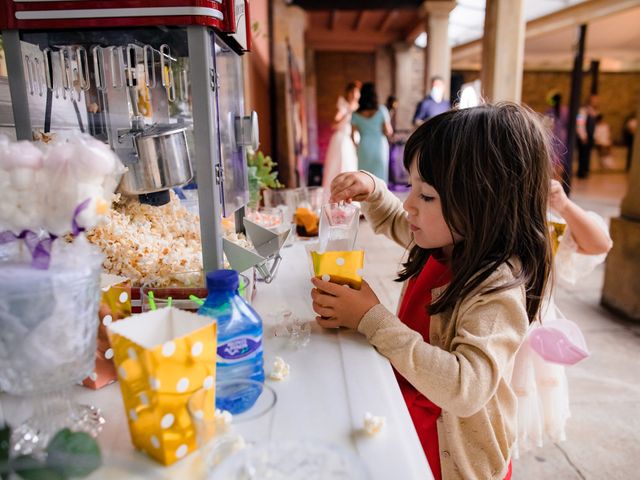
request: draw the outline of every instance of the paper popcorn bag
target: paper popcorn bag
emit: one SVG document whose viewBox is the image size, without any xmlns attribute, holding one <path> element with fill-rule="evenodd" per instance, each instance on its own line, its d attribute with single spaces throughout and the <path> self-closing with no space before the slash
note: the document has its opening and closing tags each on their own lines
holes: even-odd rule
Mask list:
<svg viewBox="0 0 640 480">
<path fill-rule="evenodd" d="M 93 372 L 83 380 L 83 385 L 92 389 L 99 389 L 114 382 L 117 378 L 115 367 L 113 363 L 113 354 L 107 333 L 107 326 L 113 322 L 129 317 L 132 311 L 131 300 L 131 284 L 127 278 L 108 274 L 101 274 L 101 297 L 99 311 L 99 322 L 95 367 Z"/>
<path fill-rule="evenodd" d="M 137 447 L 164 465 L 170 465 L 196 449 L 196 434 L 187 409 L 189 396 L 201 388 L 210 389 L 215 393 L 216 342 L 216 324 L 210 318 L 172 308 L 165 308 L 144 313 L 112 324 L 108 328 L 132 442 Z"/>
<path fill-rule="evenodd" d="M 329 203 L 324 205 L 322 209 L 318 246 L 318 251 L 311 252 L 314 275 L 324 280 L 339 284 L 348 285 L 352 288 L 360 290 L 362 282 L 362 272 L 364 265 L 364 250 L 353 250 L 357 235 L 359 219 L 359 208 L 352 204 Z"/>
<path fill-rule="evenodd" d="M 323 280 L 344 285 L 348 285 L 352 288 L 359 290 L 362 283 L 362 272 L 364 265 L 364 251 L 360 250 L 352 251 L 331 251 L 320 253 L 315 251 L 311 252 L 313 267 L 315 276 Z"/>
</svg>

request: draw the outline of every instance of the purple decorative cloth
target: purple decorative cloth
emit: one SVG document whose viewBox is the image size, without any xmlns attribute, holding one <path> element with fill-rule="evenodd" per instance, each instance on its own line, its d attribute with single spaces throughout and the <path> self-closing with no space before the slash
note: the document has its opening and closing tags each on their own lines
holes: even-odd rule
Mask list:
<svg viewBox="0 0 640 480">
<path fill-rule="evenodd" d="M 72 228 L 71 233 L 75 236 L 84 231 L 85 231 L 85 227 L 80 227 L 77 222 L 77 218 L 80 213 L 85 209 L 86 209 L 92 199 L 88 198 L 82 202 L 75 208 L 72 220 Z"/>
<path fill-rule="evenodd" d="M 18 240 L 23 240 L 30 252 L 32 257 L 31 267 L 38 269 L 45 270 L 49 268 L 52 243 L 57 238 L 55 235 L 47 234 L 49 236 L 43 237 L 30 230 L 23 230 L 19 235 L 15 235 L 13 232 L 9 231 L 0 232 L 0 245 Z"/>
</svg>

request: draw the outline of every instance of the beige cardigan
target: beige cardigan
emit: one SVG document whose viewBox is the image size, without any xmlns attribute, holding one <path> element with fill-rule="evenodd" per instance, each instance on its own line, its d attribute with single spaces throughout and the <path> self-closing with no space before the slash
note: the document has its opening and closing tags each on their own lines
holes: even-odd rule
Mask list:
<svg viewBox="0 0 640 480">
<path fill-rule="evenodd" d="M 445 480 L 461 479 L 502 480 L 506 474 L 510 457 L 510 451 L 516 437 L 516 397 L 510 385 L 514 358 L 528 328 L 524 286 L 516 287 L 496 293 L 484 293 L 491 287 L 502 285 L 514 278 L 511 268 L 505 262 L 472 294 L 459 301 L 451 312 L 431 316 L 429 336 L 430 344 L 425 343 L 420 334 L 403 324 L 396 315 L 379 304 L 366 313 L 357 328 L 380 353 L 388 358 L 396 370 L 418 390 L 443 410 L 438 422 L 438 434 L 442 475 Z M 403 246 L 408 246 L 412 239 L 402 204 L 379 179 L 375 179 L 375 192 L 361 206 L 375 233 L 382 233 Z M 432 291 L 433 301 L 445 290 L 445 286 Z"/>
</svg>

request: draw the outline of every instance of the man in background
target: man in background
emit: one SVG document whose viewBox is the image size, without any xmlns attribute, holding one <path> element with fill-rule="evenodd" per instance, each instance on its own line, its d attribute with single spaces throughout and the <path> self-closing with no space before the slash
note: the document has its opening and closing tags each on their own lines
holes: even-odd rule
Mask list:
<svg viewBox="0 0 640 480">
<path fill-rule="evenodd" d="M 418 103 L 413 119 L 413 125 L 416 127 L 423 123 L 430 118 L 446 111 L 450 109 L 450 102 L 444 98 L 445 85 L 442 77 L 434 76 L 431 80 L 431 88 L 429 93 L 423 100 Z"/>
</svg>

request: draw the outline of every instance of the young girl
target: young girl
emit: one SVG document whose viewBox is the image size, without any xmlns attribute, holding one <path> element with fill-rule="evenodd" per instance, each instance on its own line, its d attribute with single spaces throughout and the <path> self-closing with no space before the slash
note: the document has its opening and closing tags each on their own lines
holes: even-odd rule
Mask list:
<svg viewBox="0 0 640 480">
<path fill-rule="evenodd" d="M 545 360 L 535 349 L 531 339 L 538 328 L 552 328 L 560 322 L 568 323 L 557 309 L 552 288 L 541 308 L 541 322 L 533 322 L 527 338 L 516 355 L 512 384 L 518 399 L 518 439 L 514 457 L 518 458 L 519 454 L 536 446 L 542 446 L 545 434 L 553 441 L 564 441 L 566 437 L 565 429 L 567 421 L 570 416 L 568 386 L 564 366 L 556 361 Z M 585 211 L 569 199 L 558 181 L 552 180 L 549 195 L 549 206 L 552 216 L 552 243 L 557 249 L 554 256 L 554 280 L 564 284 L 574 285 L 578 279 L 587 275 L 599 264 L 603 262 L 612 245 L 605 222 L 595 213 Z M 554 345 L 550 343 L 545 349 L 550 353 Z"/>
<path fill-rule="evenodd" d="M 382 233 L 411 250 L 398 278 L 408 283 L 397 316 L 383 307 L 366 281 L 359 292 L 313 278 L 313 307 L 322 326 L 355 328 L 390 360 L 397 374 L 398 382 L 435 479 L 502 479 L 511 477 L 510 454 L 516 438 L 516 397 L 510 385 L 514 358 L 531 322 L 536 318 L 551 265 L 551 252 L 545 217 L 549 184 L 550 149 L 545 133 L 534 113 L 511 103 L 448 111 L 425 122 L 410 136 L 405 148 L 405 165 L 410 172 L 411 190 L 403 205 L 380 180 L 364 172 L 345 173 L 334 180 L 331 190 L 332 201 L 361 201 L 365 216 L 376 233 Z"/>
</svg>

